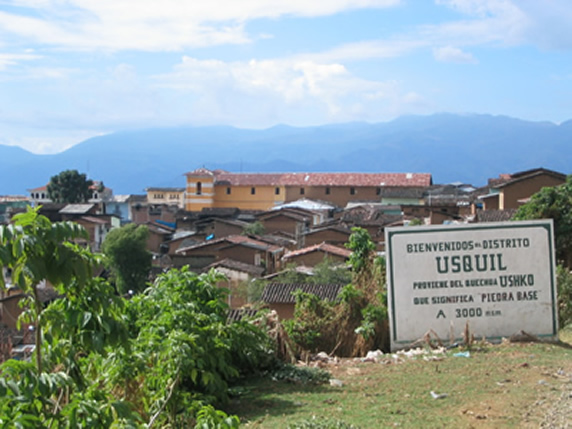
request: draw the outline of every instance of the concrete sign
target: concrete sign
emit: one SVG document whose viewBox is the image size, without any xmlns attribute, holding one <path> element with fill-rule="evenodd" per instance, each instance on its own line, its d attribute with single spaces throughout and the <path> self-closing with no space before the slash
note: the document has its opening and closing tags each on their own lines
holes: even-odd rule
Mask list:
<svg viewBox="0 0 572 429">
<path fill-rule="evenodd" d="M 386 228 L 387 269 L 388 273 L 388 302 L 390 315 L 391 345 L 392 350 L 403 348 L 420 339 L 431 329 L 445 343 L 452 337 L 460 339 L 468 321 L 470 332 L 478 339 L 485 337 L 492 341 L 507 337 L 522 330 L 541 337 L 554 337 L 558 333 L 554 251 L 552 220 L 535 221 L 449 225 Z"/>
</svg>

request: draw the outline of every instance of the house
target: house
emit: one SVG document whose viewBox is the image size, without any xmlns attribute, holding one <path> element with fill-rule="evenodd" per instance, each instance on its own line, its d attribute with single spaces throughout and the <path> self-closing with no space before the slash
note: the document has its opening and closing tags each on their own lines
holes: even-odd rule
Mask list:
<svg viewBox="0 0 572 429">
<path fill-rule="evenodd" d="M 289 319 L 293 318 L 296 301 L 295 293 L 298 291 L 315 295 L 321 299 L 331 301 L 335 301 L 344 285 L 340 284 L 297 284 L 275 283 L 269 283 L 264 289 L 261 297 L 261 301 L 267 304 L 273 310 L 277 313 L 280 319 Z"/>
<path fill-rule="evenodd" d="M 338 222 L 337 224 L 333 224 L 322 227 L 315 228 L 303 233 L 301 242 L 303 247 L 307 247 L 319 244 L 323 242 L 325 243 L 332 244 L 339 247 L 343 247 L 348 240 L 352 232 L 350 228 Z"/>
<path fill-rule="evenodd" d="M 424 197 L 427 187 L 425 186 L 388 186 L 380 189 L 380 201 L 382 205 L 389 205 L 396 206 L 405 204 L 410 205 L 420 205 L 424 204 Z"/>
<path fill-rule="evenodd" d="M 166 222 L 174 227 L 176 226 L 177 213 L 181 210 L 177 205 L 161 204 L 152 204 L 145 201 L 139 201 L 132 206 L 132 221 L 137 224 L 146 224 L 150 222 L 155 222 L 159 221 Z"/>
<path fill-rule="evenodd" d="M 184 208 L 185 194 L 185 188 L 173 187 L 149 187 L 145 189 L 147 196 L 147 201 L 149 204 L 164 205 L 162 204 L 171 205 L 175 205 L 182 209 Z"/>
<path fill-rule="evenodd" d="M 269 210 L 257 215 L 257 219 L 264 227 L 265 233 L 273 234 L 279 232 L 297 241 L 301 236 L 305 232 L 314 225 L 314 221 L 315 219 L 312 212 L 306 210 L 294 208 L 282 208 L 275 210 Z"/>
<path fill-rule="evenodd" d="M 185 174 L 187 179 L 185 209 L 189 211 L 198 211 L 210 207 L 236 207 L 240 209 L 259 210 L 268 210 L 275 206 L 294 201 L 303 198 L 324 201 L 340 207 L 346 206 L 349 201 L 379 201 L 382 187 L 387 186 L 428 186 L 432 184 L 431 174 L 425 173 L 231 173 L 220 170 L 211 171 L 204 167 Z"/>
<path fill-rule="evenodd" d="M 118 217 L 123 225 L 124 224 L 133 221 L 133 213 L 136 207 L 140 208 L 142 204 L 146 203 L 146 195 L 126 194 L 128 195 L 114 195 L 108 200 L 104 201 L 105 213 Z"/>
<path fill-rule="evenodd" d="M 174 228 L 154 222 L 149 222 L 145 224 L 148 228 L 149 234 L 146 249 L 155 254 L 164 254 L 168 253 L 168 243 L 171 239 L 175 231 Z"/>
<path fill-rule="evenodd" d="M 19 288 L 12 286 L 0 292 L 0 324 L 12 329 L 18 329 L 17 322 L 20 315 L 24 310 L 20 305 L 20 301 L 26 296 Z M 59 295 L 47 282 L 43 281 L 38 285 L 37 289 L 40 302 L 45 305 L 56 299 Z"/>
<path fill-rule="evenodd" d="M 214 238 L 220 238 L 232 235 L 240 235 L 249 224 L 250 223 L 238 220 L 221 218 L 206 218 L 208 219 L 198 220 L 194 225 L 197 237 L 202 237 L 203 239 L 207 237 Z"/>
<path fill-rule="evenodd" d="M 190 231 L 180 230 L 175 231 L 170 239 L 164 243 L 167 247 L 167 254 L 172 257 L 176 252 L 180 248 L 186 248 L 201 244 L 204 240 L 196 237 L 194 232 Z"/>
<path fill-rule="evenodd" d="M 229 292 L 227 298 L 228 304 L 230 308 L 240 308 L 252 301 L 248 296 L 247 291 L 246 284 L 254 279 L 259 278 L 263 275 L 265 268 L 261 266 L 256 266 L 251 264 L 247 264 L 230 259 L 223 259 L 205 267 L 202 271 L 208 271 L 214 268 L 216 271 L 225 275 L 226 279 L 218 283 L 217 286 L 226 288 Z"/>
<path fill-rule="evenodd" d="M 341 212 L 336 214 L 335 217 L 340 224 L 350 228 L 357 227 L 366 229 L 374 242 L 378 243 L 378 250 L 382 250 L 383 246 L 381 243 L 385 240 L 384 232 L 386 226 L 392 226 L 403 221 L 403 214 L 400 206 L 388 206 L 380 204 L 361 204 L 347 208 Z M 418 208 L 423 206 L 414 206 Z"/>
<path fill-rule="evenodd" d="M 264 267 L 267 274 L 275 271 L 280 268 L 280 260 L 284 252 L 284 248 L 249 237 L 241 235 L 233 235 L 204 242 L 200 244 L 184 248 L 179 248 L 172 257 L 174 265 L 178 267 L 187 265 L 193 270 L 200 270 L 213 263 L 225 259 L 230 259 L 255 266 Z"/>
<path fill-rule="evenodd" d="M 108 200 L 112 198 L 113 193 L 111 189 L 104 186 L 102 182 L 97 181 L 93 181 L 93 183 L 90 187 L 91 195 L 88 202 L 93 203 L 100 203 Z M 30 201 L 34 207 L 41 204 L 51 203 L 53 202 L 48 196 L 47 185 L 27 190 L 30 194 Z"/>
<path fill-rule="evenodd" d="M 0 224 L 5 224 L 9 223 L 12 216 L 14 213 L 25 211 L 26 207 L 30 205 L 30 201 L 28 197 L 24 196 L 14 195 L 5 195 L 0 197 Z"/>
<path fill-rule="evenodd" d="M 282 258 L 283 263 L 284 265 L 289 264 L 303 265 L 313 267 L 320 263 L 327 258 L 334 262 L 345 263 L 349 258 L 352 252 L 350 250 L 340 247 L 325 243 L 322 243 L 286 253 Z"/>
<path fill-rule="evenodd" d="M 544 187 L 553 187 L 563 184 L 566 180 L 566 175 L 558 172 L 542 168 L 538 168 L 512 174 L 501 174 L 499 178 L 489 179 L 487 193 L 478 197 L 482 205 L 483 210 L 496 210 L 517 209 L 533 195 Z"/>
<path fill-rule="evenodd" d="M 100 251 L 103 242 L 107 234 L 112 228 L 120 226 L 120 219 L 114 215 L 106 215 L 102 213 L 102 205 L 92 203 L 90 204 L 68 204 L 61 208 L 58 213 L 61 217 L 61 221 L 72 221 L 79 224 L 85 228 L 89 236 L 89 245 L 91 250 L 95 252 Z"/>
</svg>

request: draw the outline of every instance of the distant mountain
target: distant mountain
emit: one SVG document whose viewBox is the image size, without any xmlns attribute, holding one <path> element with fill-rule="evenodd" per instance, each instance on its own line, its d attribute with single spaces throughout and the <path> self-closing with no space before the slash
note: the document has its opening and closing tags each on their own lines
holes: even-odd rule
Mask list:
<svg viewBox="0 0 572 429">
<path fill-rule="evenodd" d="M 227 126 L 160 128 L 115 133 L 86 140 L 61 153 L 53 155 L 35 155 L 18 148 L 0 145 L 0 194 L 25 194 L 28 189 L 46 184 L 51 176 L 65 169 L 77 169 L 93 179 L 101 180 L 117 194 L 142 193 L 147 186 L 185 186 L 184 173 L 203 166 L 212 169 L 219 168 L 234 172 L 335 171 L 368 172 L 432 172 L 435 183 L 464 182 L 479 186 L 485 184 L 488 178 L 538 167 L 544 167 L 568 174 L 572 172 L 572 120 L 559 125 L 547 122 L 530 122 L 503 116 L 438 114 L 430 116 L 407 116 L 385 123 L 351 123 L 299 128 L 282 125 L 263 130 L 240 129 Z"/>
</svg>

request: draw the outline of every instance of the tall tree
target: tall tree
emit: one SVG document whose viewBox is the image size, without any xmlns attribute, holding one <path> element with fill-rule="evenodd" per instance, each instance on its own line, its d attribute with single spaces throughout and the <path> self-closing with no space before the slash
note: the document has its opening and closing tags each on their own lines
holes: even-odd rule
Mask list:
<svg viewBox="0 0 572 429">
<path fill-rule="evenodd" d="M 94 184 L 92 180 L 88 180 L 85 174 L 81 174 L 76 170 L 65 170 L 56 175 L 51 177 L 50 181 L 47 187 L 48 196 L 54 203 L 83 203 L 89 200 L 91 193 L 90 187 Z"/>
<path fill-rule="evenodd" d="M 108 267 L 110 268 L 115 278 L 117 288 L 120 293 L 126 293 L 129 291 L 138 292 L 145 289 L 151 266 L 152 254 L 146 249 L 146 245 L 149 234 L 148 228 L 143 225 L 129 224 L 120 228 L 114 229 L 107 234 L 102 246 L 102 252 L 106 259 Z"/>
</svg>

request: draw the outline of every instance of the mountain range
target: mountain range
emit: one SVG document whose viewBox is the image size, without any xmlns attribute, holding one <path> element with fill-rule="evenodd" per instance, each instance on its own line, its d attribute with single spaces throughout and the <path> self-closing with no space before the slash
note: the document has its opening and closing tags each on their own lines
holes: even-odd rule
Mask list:
<svg viewBox="0 0 572 429">
<path fill-rule="evenodd" d="M 538 167 L 548 168 L 567 174 L 572 172 L 572 120 L 559 124 L 548 122 L 531 122 L 503 116 L 437 114 L 429 116 L 407 116 L 383 123 L 352 123 L 306 127 L 277 126 L 262 130 L 242 129 L 225 126 L 158 128 L 118 132 L 88 139 L 59 154 L 37 155 L 17 147 L 0 145 L 0 194 L 26 194 L 29 189 L 47 184 L 51 176 L 67 169 L 76 169 L 94 180 L 101 180 L 117 194 L 142 193 L 147 186 L 185 187 L 184 173 L 202 167 L 239 172 L 425 172 L 433 174 L 434 183 L 464 182 L 477 186 L 485 185 L 488 178 Z"/>
</svg>

